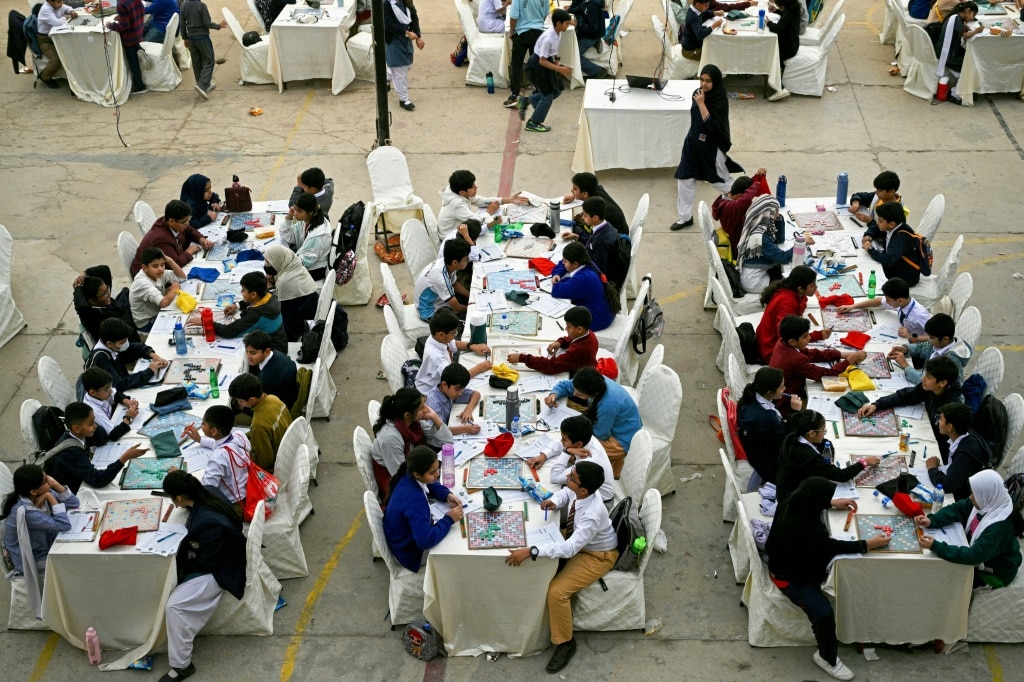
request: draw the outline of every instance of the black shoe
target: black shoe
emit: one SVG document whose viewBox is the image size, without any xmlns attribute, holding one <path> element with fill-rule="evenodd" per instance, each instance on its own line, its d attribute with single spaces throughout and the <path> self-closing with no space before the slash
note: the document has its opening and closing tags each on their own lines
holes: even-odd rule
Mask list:
<svg viewBox="0 0 1024 682">
<path fill-rule="evenodd" d="M 671 225 L 670 229 L 673 231 L 678 231 L 688 227 L 691 227 L 694 223 L 692 216 L 691 218 L 684 222 L 676 222 Z"/>
<path fill-rule="evenodd" d="M 410 111 L 415 110 L 415 105 L 410 101 L 406 101 L 404 102 L 400 102 L 400 107 L 405 110 Z"/>
<path fill-rule="evenodd" d="M 555 650 L 546 668 L 547 673 L 556 673 L 564 668 L 570 661 L 576 652 L 577 646 L 574 638 L 556 646 Z"/>
<path fill-rule="evenodd" d="M 962 100 L 959 96 L 949 95 L 947 101 L 956 105 L 962 105 Z"/>
<path fill-rule="evenodd" d="M 193 663 L 190 663 L 186 668 L 172 668 L 168 673 L 161 677 L 159 682 L 177 682 L 193 675 L 197 671 Z"/>
<path fill-rule="evenodd" d="M 55 79 L 44 79 L 40 78 L 39 80 L 46 86 L 51 89 L 57 89 L 60 87 L 59 82 Z"/>
</svg>

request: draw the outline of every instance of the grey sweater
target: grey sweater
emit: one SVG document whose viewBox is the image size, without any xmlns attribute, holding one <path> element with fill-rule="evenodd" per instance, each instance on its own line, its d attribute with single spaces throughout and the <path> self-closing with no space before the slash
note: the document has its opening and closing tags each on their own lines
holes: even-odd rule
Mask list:
<svg viewBox="0 0 1024 682">
<path fill-rule="evenodd" d="M 209 29 L 220 30 L 220 25 L 212 21 L 207 6 L 200 0 L 183 0 L 180 5 L 180 17 L 183 23 L 183 39 L 199 39 L 209 36 Z"/>
</svg>

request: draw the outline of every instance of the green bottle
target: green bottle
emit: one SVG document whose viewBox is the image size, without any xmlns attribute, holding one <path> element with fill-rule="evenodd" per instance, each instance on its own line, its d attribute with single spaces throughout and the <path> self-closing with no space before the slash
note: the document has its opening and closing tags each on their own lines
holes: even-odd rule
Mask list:
<svg viewBox="0 0 1024 682">
<path fill-rule="evenodd" d="M 871 269 L 868 281 L 868 286 L 867 297 L 870 299 L 874 299 L 876 294 L 876 278 L 875 271 Z"/>
<path fill-rule="evenodd" d="M 211 367 L 209 371 L 209 375 L 210 387 L 211 389 L 210 394 L 212 398 L 219 398 L 219 393 L 218 378 L 217 373 L 215 368 Z"/>
</svg>

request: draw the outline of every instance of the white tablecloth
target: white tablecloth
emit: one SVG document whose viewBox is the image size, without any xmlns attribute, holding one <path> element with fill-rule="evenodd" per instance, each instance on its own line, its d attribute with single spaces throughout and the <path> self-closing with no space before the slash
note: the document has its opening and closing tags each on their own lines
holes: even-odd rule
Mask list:
<svg viewBox="0 0 1024 682">
<path fill-rule="evenodd" d="M 589 172 L 609 168 L 635 169 L 673 167 L 679 163 L 682 141 L 689 127 L 689 110 L 692 100 L 692 94 L 699 84 L 696 80 L 670 81 L 660 95 L 652 90 L 630 91 L 624 80 L 616 79 L 616 102 L 611 102 L 606 93 L 613 87 L 613 80 L 592 80 L 587 81 L 572 168 L 577 172 Z"/>
<path fill-rule="evenodd" d="M 111 31 L 101 32 L 98 22 L 90 26 L 77 27 L 69 31 L 52 32 L 51 36 L 72 90 L 79 99 L 111 107 L 125 103 L 130 95 L 131 81 L 127 63 L 118 33 Z"/>
<path fill-rule="evenodd" d="M 701 69 L 708 64 L 716 65 L 723 74 L 761 74 L 766 76 L 768 85 L 775 91 L 782 90 L 782 79 L 777 36 L 766 29 L 762 32 L 738 30 L 735 35 L 725 35 L 720 27 L 704 38 L 700 64 Z M 726 22 L 727 25 L 735 27 L 739 22 Z"/>
<path fill-rule="evenodd" d="M 973 106 L 975 94 L 1011 92 L 1024 94 L 1024 35 L 1015 34 L 1008 37 L 994 36 L 986 32 L 968 40 L 967 48 L 960 79 L 957 85 L 957 93 L 966 105 Z M 982 17 L 988 23 L 996 17 Z"/>
<path fill-rule="evenodd" d="M 355 79 L 355 72 L 345 46 L 350 31 L 355 22 L 356 3 L 350 0 L 341 5 L 322 6 L 324 13 L 316 24 L 300 24 L 290 18 L 294 7 L 287 6 L 271 26 L 267 69 L 282 92 L 285 82 L 315 79 L 331 79 L 331 90 L 336 96 Z"/>
</svg>

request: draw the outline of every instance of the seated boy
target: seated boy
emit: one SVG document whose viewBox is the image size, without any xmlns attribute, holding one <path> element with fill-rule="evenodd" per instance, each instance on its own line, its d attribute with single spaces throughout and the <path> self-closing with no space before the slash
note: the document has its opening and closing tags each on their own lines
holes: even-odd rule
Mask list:
<svg viewBox="0 0 1024 682">
<path fill-rule="evenodd" d="M 128 461 L 144 454 L 149 449 L 134 445 L 130 447 L 116 460 L 103 469 L 97 469 L 91 464 L 87 441 L 94 436 L 97 426 L 92 407 L 80 402 L 73 402 L 66 405 L 64 419 L 68 431 L 49 452 L 53 453 L 45 460 L 44 469 L 46 473 L 61 482 L 76 494 L 83 482 L 94 488 L 101 488 L 111 483 Z"/>
<path fill-rule="evenodd" d="M 246 335 L 244 341 L 249 373 L 259 378 L 265 392 L 276 397 L 290 409 L 294 404 L 298 396 L 297 369 L 295 362 L 285 353 L 274 351 L 271 337 L 265 331 L 257 330 Z"/>
<path fill-rule="evenodd" d="M 898 345 L 893 347 L 887 356 L 903 368 L 907 382 L 920 383 L 923 373 L 921 369 L 927 360 L 938 357 L 947 357 L 957 364 L 959 370 L 957 380 L 961 384 L 963 380 L 963 371 L 973 353 L 973 349 L 955 336 L 956 327 L 953 318 L 943 313 L 939 313 L 929 318 L 923 328 L 928 337 L 928 341 L 920 341 L 907 345 Z"/>
<path fill-rule="evenodd" d="M 899 177 L 894 171 L 882 171 L 873 181 L 874 191 L 855 193 L 851 195 L 849 210 L 850 214 L 865 225 L 867 229 L 863 236 L 878 240 L 884 235 L 878 228 L 875 220 L 877 208 L 884 204 L 893 202 L 902 204 L 902 199 L 898 192 L 901 182 Z M 909 216 L 909 212 L 904 208 L 905 217 Z"/>
<path fill-rule="evenodd" d="M 526 560 L 541 557 L 567 560 L 550 583 L 547 592 L 547 601 L 552 643 L 557 647 L 545 669 L 550 673 L 556 673 L 566 666 L 575 654 L 577 646 L 573 636 L 571 599 L 577 592 L 601 578 L 613 568 L 618 558 L 617 539 L 606 508 L 597 494 L 606 479 L 603 469 L 594 462 L 584 461 L 578 463 L 567 477 L 567 485 L 540 505 L 545 511 L 569 506 L 564 541 L 510 551 L 505 563 L 517 567 Z"/>
<path fill-rule="evenodd" d="M 793 315 L 784 317 L 779 326 L 780 338 L 773 351 L 769 366 L 782 370 L 785 378 L 785 391 L 792 395 L 798 395 L 806 402 L 806 379 L 820 381 L 823 376 L 838 376 L 851 364 L 855 364 L 865 359 L 867 354 L 863 351 L 843 352 L 830 349 L 820 350 L 806 348 L 810 340 L 810 322 L 805 318 Z M 840 361 L 830 367 L 821 367 L 812 363 L 825 362 L 835 362 Z"/>
<path fill-rule="evenodd" d="M 729 239 L 732 257 L 734 261 L 737 257 L 737 243 L 740 237 L 748 209 L 756 197 L 767 193 L 761 180 L 766 174 L 766 168 L 759 168 L 754 177 L 740 176 L 733 183 L 728 194 L 720 195 L 713 203 L 711 212 L 712 218 L 718 221 Z"/>
<path fill-rule="evenodd" d="M 202 481 L 203 485 L 217 487 L 241 515 L 248 478 L 248 466 L 252 447 L 245 433 L 232 433 L 236 419 L 231 408 L 225 405 L 215 405 L 208 408 L 204 414 L 201 431 L 191 424 L 184 432 L 186 436 L 203 448 L 211 451 Z"/>
<path fill-rule="evenodd" d="M 461 224 L 447 237 L 441 243 L 438 250 L 438 258 L 443 258 L 445 245 L 451 241 L 463 241 L 470 246 L 469 262 L 466 268 L 455 273 L 455 283 L 467 291 L 471 289 L 473 274 L 473 263 L 481 260 L 482 256 L 481 251 L 476 245 L 482 231 L 482 224 L 479 219 L 471 218 Z"/>
<path fill-rule="evenodd" d="M 876 225 L 884 233 L 880 249 L 877 244 L 870 236 L 865 235 L 862 240 L 862 246 L 871 258 L 882 266 L 886 279 L 901 278 L 911 287 L 916 286 L 922 275 L 931 275 L 931 268 L 923 258 L 914 231 L 904 221 L 904 211 L 901 203 L 891 202 L 880 206 L 876 210 Z"/>
<path fill-rule="evenodd" d="M 174 300 L 180 287 L 174 274 L 166 270 L 166 256 L 160 248 L 148 247 L 140 253 L 141 269 L 134 275 L 129 294 L 129 300 L 133 321 L 138 331 L 147 332 L 151 329 L 160 309 L 170 305 Z"/>
<path fill-rule="evenodd" d="M 973 412 L 966 404 L 955 402 L 943 404 L 938 410 L 939 414 L 938 430 L 949 439 L 948 467 L 944 470 L 939 468 L 945 461 L 935 456 L 928 457 L 926 463 L 929 478 L 933 486 L 942 485 L 945 492 L 952 493 L 957 501 L 971 496 L 971 490 L 968 479 L 976 473 L 989 467 L 992 455 L 991 450 L 985 439 L 971 429 L 973 422 Z"/>
<path fill-rule="evenodd" d="M 438 192 L 442 200 L 442 206 L 438 216 L 437 226 L 439 237 L 443 240 L 469 219 L 478 218 L 478 209 L 484 208 L 491 219 L 491 224 L 500 221 L 499 208 L 504 204 L 527 204 L 528 200 L 519 193 L 508 197 L 478 197 L 475 174 L 467 170 L 456 170 L 449 177 L 448 186 Z"/>
<path fill-rule="evenodd" d="M 444 368 L 457 361 L 459 351 L 469 351 L 486 356 L 490 354 L 490 348 L 485 344 L 473 344 L 455 339 L 459 326 L 459 319 L 450 309 L 442 308 L 431 317 L 429 323 L 430 334 L 425 343 L 421 364 L 417 374 L 415 386 L 422 395 L 426 395 L 439 384 Z M 491 363 L 486 359 L 468 370 L 471 377 L 491 369 Z"/>
<path fill-rule="evenodd" d="M 464 315 L 467 309 L 469 290 L 457 282 L 457 273 L 465 269 L 469 263 L 470 248 L 469 244 L 460 240 L 452 240 L 445 243 L 442 257 L 427 266 L 417 278 L 414 291 L 414 298 L 420 318 L 426 321 L 438 310 L 447 306 L 460 315 Z M 460 301 L 457 295 L 461 295 L 464 301 Z"/>
<path fill-rule="evenodd" d="M 251 410 L 253 415 L 248 437 L 251 444 L 250 457 L 255 463 L 268 472 L 273 472 L 279 445 L 292 421 L 288 408 L 276 397 L 265 393 L 260 379 L 251 374 L 242 374 L 233 379 L 229 387 L 229 395 L 239 408 Z"/>
<path fill-rule="evenodd" d="M 335 186 L 333 179 L 325 177 L 325 173 L 319 167 L 312 167 L 304 171 L 297 177 L 296 184 L 289 198 L 288 206 L 292 208 L 300 195 L 304 193 L 311 194 L 316 197 L 317 203 L 322 210 L 325 216 L 328 216 L 333 203 L 334 190 Z"/>
<path fill-rule="evenodd" d="M 590 332 L 592 313 L 585 306 L 574 306 L 567 311 L 564 317 L 566 335 L 548 345 L 547 350 L 551 358 L 519 353 L 508 353 L 508 361 L 512 363 L 522 362 L 531 369 L 547 374 L 557 374 L 569 371 L 570 376 L 583 367 L 595 367 L 599 343 L 596 335 Z"/>
<path fill-rule="evenodd" d="M 110 441 L 117 441 L 131 429 L 131 421 L 139 414 L 138 401 L 112 387 L 111 374 L 99 367 L 94 366 L 84 371 L 81 376 L 81 383 L 86 392 L 82 402 L 92 408 L 97 426 L 94 436 L 95 445 L 101 446 Z M 114 420 L 118 404 L 125 406 L 126 411 L 119 420 Z"/>
<path fill-rule="evenodd" d="M 73 284 L 73 298 L 75 310 L 82 326 L 94 340 L 99 337 L 99 326 L 105 319 L 116 318 L 124 320 L 132 331 L 129 340 L 134 342 L 142 340 L 134 326 L 134 322 L 128 302 L 128 288 L 124 287 L 116 298 L 112 295 L 112 275 L 108 265 L 99 265 L 87 269 L 76 278 Z"/>
<path fill-rule="evenodd" d="M 606 220 L 621 234 L 629 234 L 629 225 L 621 208 L 598 181 L 595 174 L 587 172 L 573 174 L 571 181 L 571 191 L 562 198 L 563 203 L 567 204 L 574 201 L 583 201 L 591 197 L 600 197 L 606 201 Z"/>
<path fill-rule="evenodd" d="M 599 197 L 590 197 L 583 202 L 581 215 L 584 224 L 580 227 L 574 227 L 573 231 L 565 231 L 560 235 L 564 241 L 578 240 L 584 245 L 591 260 L 608 279 L 621 289 L 628 267 L 628 263 L 623 264 L 620 260 L 618 248 L 619 234 L 606 219 L 607 206 L 604 200 Z"/>
<path fill-rule="evenodd" d="M 217 336 L 225 338 L 236 338 L 255 331 L 263 331 L 269 335 L 272 349 L 283 354 L 287 354 L 288 342 L 283 322 L 280 303 L 275 294 L 268 291 L 268 284 L 265 274 L 261 272 L 248 272 L 240 279 L 242 303 L 225 305 L 223 312 L 225 316 L 231 316 L 237 311 L 241 312 L 239 318 L 228 323 L 214 322 Z M 196 325 L 201 323 L 198 312 L 194 312 L 189 322 Z"/>
<path fill-rule="evenodd" d="M 579 46 L 580 62 L 581 68 L 587 78 L 604 78 L 608 72 L 602 67 L 586 58 L 585 53 L 600 42 L 606 33 L 604 0 L 574 0 L 567 10 L 574 18 L 576 38 Z"/>
<path fill-rule="evenodd" d="M 863 299 L 855 304 L 837 307 L 839 312 L 847 312 L 857 309 L 882 306 L 897 313 L 899 324 L 898 334 L 902 338 L 906 338 L 912 343 L 922 342 L 926 333 L 926 327 L 931 315 L 927 308 L 920 304 L 911 296 L 910 287 L 903 278 L 895 277 L 886 281 L 881 288 L 884 297 L 869 299 Z"/>
<path fill-rule="evenodd" d="M 449 427 L 452 434 L 472 434 L 479 433 L 481 427 L 474 423 L 473 412 L 480 400 L 481 396 L 479 392 L 466 387 L 471 378 L 469 370 L 456 362 L 452 362 L 441 373 L 440 382 L 425 395 L 425 402 L 439 417 L 444 424 L 448 424 L 454 403 L 466 404 L 459 416 L 461 424 Z"/>
<path fill-rule="evenodd" d="M 925 365 L 921 383 L 912 387 L 904 388 L 861 407 L 857 414 L 861 417 L 869 416 L 879 409 L 883 409 L 922 404 L 924 405 L 944 462 L 948 459 L 950 444 L 948 436 L 940 431 L 938 424 L 939 408 L 948 403 L 963 403 L 960 384 L 957 380 L 958 370 L 956 363 L 945 357 L 939 357 L 928 361 Z"/>
<path fill-rule="evenodd" d="M 678 37 L 683 56 L 689 59 L 700 60 L 703 40 L 723 23 L 723 11 L 714 12 L 709 9 L 710 0 L 691 0 L 690 8 L 686 14 L 685 21 L 681 24 Z M 712 24 L 705 27 L 704 23 L 710 19 L 714 19 Z"/>
<path fill-rule="evenodd" d="M 105 320 L 101 323 L 99 337 L 85 364 L 85 368 L 98 367 L 104 370 L 111 378 L 114 388 L 121 392 L 145 386 L 153 377 L 155 372 L 168 365 L 168 361 L 158 355 L 152 347 L 140 342 L 130 342 L 131 329 L 124 321 L 115 318 Z M 137 372 L 130 371 L 136 362 L 146 358 L 150 359 L 149 367 Z"/>
<path fill-rule="evenodd" d="M 183 279 L 187 276 L 183 268 L 190 263 L 202 249 L 209 249 L 213 247 L 213 243 L 204 237 L 190 222 L 192 213 L 188 204 L 180 200 L 171 200 L 165 207 L 164 215 L 156 220 L 143 237 L 137 249 L 130 271 L 134 278 L 141 268 L 143 262 L 142 255 L 146 249 L 155 247 L 161 250 L 166 258 L 166 267 L 178 278 Z"/>
<path fill-rule="evenodd" d="M 604 481 L 597 493 L 607 508 L 611 506 L 615 495 L 614 480 L 611 463 L 601 442 L 593 436 L 593 425 L 585 415 L 578 415 L 564 420 L 560 426 L 561 438 L 560 443 L 555 445 L 550 452 L 538 455 L 527 462 L 531 467 L 538 469 L 549 460 L 553 461 L 549 479 L 553 483 L 566 485 L 569 476 L 578 462 L 587 461 L 599 464 L 604 474 Z"/>
</svg>

